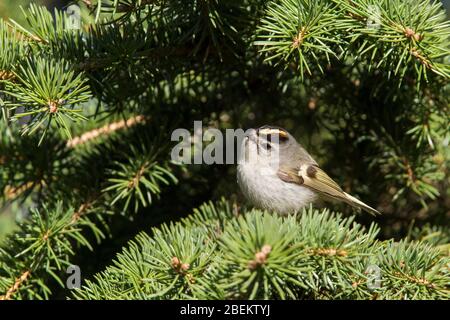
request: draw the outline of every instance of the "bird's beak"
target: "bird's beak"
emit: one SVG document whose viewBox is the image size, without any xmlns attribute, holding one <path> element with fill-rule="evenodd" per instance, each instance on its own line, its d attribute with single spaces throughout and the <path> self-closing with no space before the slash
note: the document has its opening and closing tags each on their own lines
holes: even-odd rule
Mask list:
<svg viewBox="0 0 450 320">
<path fill-rule="evenodd" d="M 256 145 L 256 151 L 258 155 L 259 153 L 258 134 L 258 129 L 256 129 L 250 128 L 252 129 L 248 129 L 245 133 L 245 146 L 247 149 L 250 141 Z"/>
</svg>

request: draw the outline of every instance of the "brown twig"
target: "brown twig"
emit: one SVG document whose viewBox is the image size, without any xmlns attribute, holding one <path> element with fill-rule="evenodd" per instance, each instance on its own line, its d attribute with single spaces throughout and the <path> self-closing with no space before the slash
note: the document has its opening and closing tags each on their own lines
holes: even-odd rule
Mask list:
<svg viewBox="0 0 450 320">
<path fill-rule="evenodd" d="M 337 256 L 346 257 L 348 254 L 349 253 L 345 250 L 330 248 L 318 248 L 316 249 L 311 249 L 310 252 L 311 254 L 323 256 Z"/>
<path fill-rule="evenodd" d="M 405 157 L 404 159 L 404 163 L 406 170 L 406 171 L 408 178 L 412 184 L 415 184 L 417 179 L 411 166 L 409 162 Z"/>
<path fill-rule="evenodd" d="M 18 187 L 8 186 L 10 185 L 5 186 L 4 191 L 5 198 L 8 200 L 16 198 L 16 197 L 25 192 L 31 189 L 35 184 L 33 181 L 28 181 L 30 182 L 25 183 Z"/>
<path fill-rule="evenodd" d="M 103 135 L 107 135 L 124 128 L 128 128 L 140 123 L 144 123 L 146 120 L 145 116 L 139 115 L 128 119 L 108 124 L 100 128 L 94 129 L 83 134 L 68 141 L 66 145 L 70 148 L 73 148 L 88 142 Z M 34 181 L 30 181 L 25 183 L 18 187 L 10 186 L 9 185 L 5 186 L 4 191 L 5 199 L 10 200 L 16 198 L 36 185 Z M 49 105 L 50 111 L 57 112 L 57 107 L 58 106 L 54 106 L 56 109 L 52 111 L 52 105 Z M 4 158 L 0 158 L 0 164 L 3 164 L 5 160 Z"/>
<path fill-rule="evenodd" d="M 401 277 L 402 277 L 411 282 L 428 287 L 429 288 L 434 288 L 437 286 L 425 278 L 420 278 L 412 276 L 398 272 L 394 272 L 395 275 Z"/>
<path fill-rule="evenodd" d="M 77 223 L 90 207 L 92 205 L 92 201 L 87 201 L 87 202 L 80 205 L 79 209 L 72 214 L 72 218 L 70 224 L 71 225 Z"/>
<path fill-rule="evenodd" d="M 297 36 L 294 37 L 291 47 L 294 48 L 298 48 L 302 45 L 306 32 L 306 27 L 302 27 L 297 35 Z"/>
<path fill-rule="evenodd" d="M 20 277 L 16 279 L 13 285 L 9 288 L 5 294 L 5 295 L 0 296 L 0 300 L 10 300 L 13 294 L 20 288 L 21 284 L 25 282 L 28 278 L 30 276 L 31 272 L 27 270 L 28 271 L 23 272 Z"/>
<path fill-rule="evenodd" d="M 416 48 L 412 48 L 410 51 L 410 54 L 414 57 L 423 65 L 427 68 L 430 69 L 432 69 L 432 65 L 430 61 Z"/>
<path fill-rule="evenodd" d="M 140 168 L 134 177 L 129 181 L 128 186 L 127 184 L 128 189 L 132 189 L 138 185 L 140 180 L 142 176 L 148 168 L 149 164 L 148 162 L 145 162 Z"/>
<path fill-rule="evenodd" d="M 10 80 L 14 78 L 14 73 L 10 71 L 4 70 L 0 70 L 0 80 Z"/>
<path fill-rule="evenodd" d="M 88 142 L 103 135 L 107 135 L 112 133 L 123 128 L 128 128 L 140 123 L 144 123 L 146 120 L 145 116 L 139 115 L 129 119 L 116 122 L 108 124 L 100 128 L 97 128 L 90 131 L 84 133 L 80 136 L 74 138 L 68 141 L 66 145 L 70 148 L 73 148 L 77 146 Z"/>
</svg>

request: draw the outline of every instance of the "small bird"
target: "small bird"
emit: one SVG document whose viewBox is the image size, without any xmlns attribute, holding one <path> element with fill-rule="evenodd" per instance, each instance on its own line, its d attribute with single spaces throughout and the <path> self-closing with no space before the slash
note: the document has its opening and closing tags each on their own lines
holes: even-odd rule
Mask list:
<svg viewBox="0 0 450 320">
<path fill-rule="evenodd" d="M 247 130 L 241 146 L 237 172 L 238 183 L 245 196 L 257 207 L 276 212 L 283 215 L 296 212 L 318 199 L 343 201 L 355 208 L 364 210 L 372 214 L 379 214 L 379 212 L 361 201 L 345 192 L 319 167 L 317 163 L 299 143 L 283 128 L 271 126 L 263 126 L 259 128 Z"/>
</svg>

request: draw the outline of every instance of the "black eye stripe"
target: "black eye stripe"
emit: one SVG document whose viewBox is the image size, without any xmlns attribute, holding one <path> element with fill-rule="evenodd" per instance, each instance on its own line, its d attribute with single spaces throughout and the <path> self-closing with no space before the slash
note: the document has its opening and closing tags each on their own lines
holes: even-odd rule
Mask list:
<svg viewBox="0 0 450 320">
<path fill-rule="evenodd" d="M 263 142 L 262 147 L 267 150 L 271 150 L 272 147 L 270 143 L 264 143 Z"/>
<path fill-rule="evenodd" d="M 287 141 L 288 139 L 288 137 L 283 135 L 277 134 L 260 134 L 260 137 L 268 141 L 269 142 L 276 142 L 276 141 L 281 143 Z M 277 137 L 278 139 L 278 140 L 275 138 L 272 137 Z"/>
</svg>

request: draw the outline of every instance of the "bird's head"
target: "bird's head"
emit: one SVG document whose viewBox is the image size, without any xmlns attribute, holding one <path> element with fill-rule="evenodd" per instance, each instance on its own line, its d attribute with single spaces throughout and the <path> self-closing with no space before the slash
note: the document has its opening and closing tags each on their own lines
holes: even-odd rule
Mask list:
<svg viewBox="0 0 450 320">
<path fill-rule="evenodd" d="M 251 129 L 247 130 L 242 144 L 242 153 L 243 157 L 241 159 L 247 163 L 274 166 L 278 166 L 286 159 L 290 158 L 293 151 L 297 150 L 298 145 L 294 137 L 284 129 L 279 127 L 265 125 L 256 129 Z"/>
</svg>

